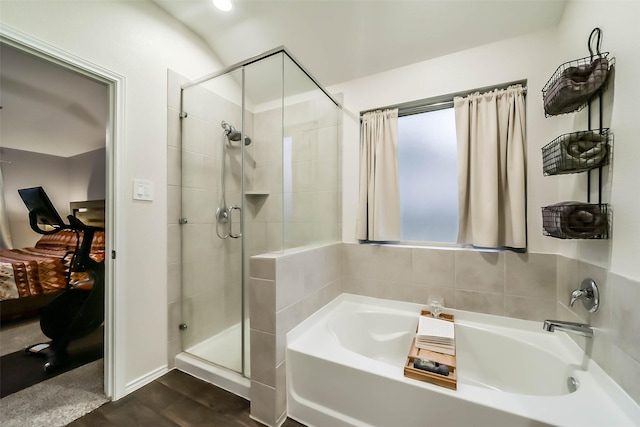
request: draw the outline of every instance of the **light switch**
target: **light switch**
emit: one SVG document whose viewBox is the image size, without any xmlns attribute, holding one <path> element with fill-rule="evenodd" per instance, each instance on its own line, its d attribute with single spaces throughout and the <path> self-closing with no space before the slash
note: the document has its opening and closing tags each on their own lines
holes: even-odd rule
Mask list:
<svg viewBox="0 0 640 427">
<path fill-rule="evenodd" d="M 137 200 L 152 201 L 153 199 L 153 188 L 154 190 L 153 182 L 146 180 L 134 179 L 133 184 L 133 199 Z"/>
</svg>

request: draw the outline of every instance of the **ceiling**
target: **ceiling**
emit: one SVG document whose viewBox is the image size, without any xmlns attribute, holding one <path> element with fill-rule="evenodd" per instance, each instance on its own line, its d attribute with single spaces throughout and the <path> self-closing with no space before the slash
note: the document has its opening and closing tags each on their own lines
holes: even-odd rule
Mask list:
<svg viewBox="0 0 640 427">
<path fill-rule="evenodd" d="M 152 0 L 204 39 L 227 67 L 279 46 L 284 46 L 321 85 L 328 86 L 496 41 L 532 32 L 558 24 L 564 11 L 565 0 L 311 0 L 233 0 L 234 8 L 229 12 L 222 12 L 213 7 L 211 0 Z"/>
<path fill-rule="evenodd" d="M 106 85 L 75 73 L 65 68 L 4 44 L 0 44 L 0 106 L 0 147 L 4 147 L 64 157 L 70 157 L 105 147 L 106 139 L 106 127 L 108 116 L 108 95 Z"/>
<path fill-rule="evenodd" d="M 229 12 L 221 12 L 213 7 L 210 0 L 151 0 L 204 39 L 226 67 L 283 45 L 322 86 L 328 86 L 507 38 L 513 37 L 557 25 L 564 10 L 565 0 L 243 0 L 234 0 L 234 8 Z M 0 146 L 67 157 L 104 147 L 108 100 L 105 85 L 0 43 L 0 106 Z"/>
</svg>

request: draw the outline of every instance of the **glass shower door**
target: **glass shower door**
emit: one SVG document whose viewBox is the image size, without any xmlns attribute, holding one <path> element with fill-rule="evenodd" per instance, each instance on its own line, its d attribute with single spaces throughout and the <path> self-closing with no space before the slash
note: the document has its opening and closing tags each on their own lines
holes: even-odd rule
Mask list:
<svg viewBox="0 0 640 427">
<path fill-rule="evenodd" d="M 241 136 L 243 119 L 242 108 L 242 69 L 223 76 L 184 88 L 182 94 L 182 180 L 181 184 L 182 210 L 181 230 L 182 248 L 182 316 L 183 320 L 182 345 L 184 351 L 204 360 L 243 374 L 243 315 L 242 232 L 241 219 L 243 207 L 242 188 L 243 173 Z"/>
</svg>

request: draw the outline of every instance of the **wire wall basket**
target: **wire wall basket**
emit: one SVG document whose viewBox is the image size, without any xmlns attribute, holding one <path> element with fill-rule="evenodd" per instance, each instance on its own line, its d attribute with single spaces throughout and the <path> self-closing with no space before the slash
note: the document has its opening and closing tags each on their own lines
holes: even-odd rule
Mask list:
<svg viewBox="0 0 640 427">
<path fill-rule="evenodd" d="M 609 162 L 611 152 L 613 137 L 608 128 L 600 130 L 594 130 L 574 132 L 561 135 L 546 145 L 542 148 L 543 168 L 543 172 L 545 176 L 562 174 L 568 174 L 582 172 L 607 165 Z"/>
<path fill-rule="evenodd" d="M 567 62 L 559 66 L 542 90 L 545 113 L 546 117 L 564 114 L 578 111 L 584 108 L 589 100 L 605 87 L 605 83 L 609 75 L 610 69 L 614 61 L 608 58 L 609 53 L 606 52 Z"/>
<path fill-rule="evenodd" d="M 548 206 L 542 208 L 543 230 L 544 235 L 562 239 L 609 239 L 609 212 L 607 204 L 593 204 L 578 202 L 563 202 Z"/>
</svg>

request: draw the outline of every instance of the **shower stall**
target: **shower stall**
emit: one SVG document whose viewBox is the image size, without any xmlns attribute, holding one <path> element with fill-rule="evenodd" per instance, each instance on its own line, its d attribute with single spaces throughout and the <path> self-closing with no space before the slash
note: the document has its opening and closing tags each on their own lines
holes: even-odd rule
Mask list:
<svg viewBox="0 0 640 427">
<path fill-rule="evenodd" d="M 247 397 L 250 374 L 249 321 L 248 293 L 249 259 L 253 255 L 284 252 L 295 248 L 340 240 L 340 150 L 341 111 L 338 104 L 284 48 L 278 48 L 207 76 L 181 85 L 181 268 L 182 316 L 181 331 L 182 351 L 175 361 L 179 368 Z"/>
</svg>

